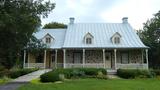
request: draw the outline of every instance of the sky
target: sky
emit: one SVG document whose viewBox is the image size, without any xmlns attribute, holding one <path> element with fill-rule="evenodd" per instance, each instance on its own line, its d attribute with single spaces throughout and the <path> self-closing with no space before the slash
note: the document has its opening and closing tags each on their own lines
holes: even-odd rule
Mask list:
<svg viewBox="0 0 160 90">
<path fill-rule="evenodd" d="M 50 22 L 58 22 L 68 24 L 69 22 L 69 18 L 74 16 L 76 24 L 77 23 L 121 23 L 123 17 L 128 17 L 128 21 L 134 29 L 138 30 L 143 28 L 143 23 L 147 21 L 148 19 L 152 18 L 154 14 L 158 12 L 160 9 L 160 0 L 49 0 L 52 2 L 56 3 L 55 9 L 48 15 L 48 18 L 42 18 L 42 25 L 43 25 Z"/>
</svg>

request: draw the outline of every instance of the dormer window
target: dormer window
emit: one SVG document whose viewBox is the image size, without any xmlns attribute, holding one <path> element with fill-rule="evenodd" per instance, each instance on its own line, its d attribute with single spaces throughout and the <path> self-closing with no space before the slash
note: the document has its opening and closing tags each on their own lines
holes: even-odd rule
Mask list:
<svg viewBox="0 0 160 90">
<path fill-rule="evenodd" d="M 120 38 L 118 37 L 114 37 L 114 42 L 115 44 L 119 44 L 120 42 Z"/>
<path fill-rule="evenodd" d="M 91 35 L 92 34 L 88 32 L 84 37 L 84 40 L 85 44 L 93 44 L 93 38 L 95 38 Z"/>
<path fill-rule="evenodd" d="M 92 38 L 86 38 L 86 44 L 92 44 Z"/>
<path fill-rule="evenodd" d="M 51 36 L 48 32 L 42 39 L 45 44 L 49 45 L 53 44 L 53 43 L 55 39 L 54 40 L 53 36 Z"/>
<path fill-rule="evenodd" d="M 46 37 L 46 42 L 47 44 L 51 43 L 51 38 L 50 37 Z"/>
<path fill-rule="evenodd" d="M 116 44 L 120 44 L 121 40 L 121 36 L 117 31 L 111 38 L 112 43 Z"/>
</svg>

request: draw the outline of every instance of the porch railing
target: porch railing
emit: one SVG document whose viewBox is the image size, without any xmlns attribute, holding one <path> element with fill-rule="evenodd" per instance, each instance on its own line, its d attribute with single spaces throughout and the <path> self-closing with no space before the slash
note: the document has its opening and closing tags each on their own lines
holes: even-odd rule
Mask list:
<svg viewBox="0 0 160 90">
<path fill-rule="evenodd" d="M 28 63 L 30 64 L 26 63 L 25 64 L 25 68 L 44 68 L 44 63 Z"/>
<path fill-rule="evenodd" d="M 117 63 L 117 69 L 121 68 L 124 69 L 148 69 L 148 68 L 147 64 L 143 64 L 137 63 L 139 64 L 135 63 L 137 64 L 133 63 L 127 64 L 123 64 Z"/>
<path fill-rule="evenodd" d="M 67 69 L 68 68 L 82 68 L 80 67 L 89 68 L 104 68 L 104 64 L 102 63 L 85 63 L 84 65 L 81 63 L 66 63 L 65 65 Z M 133 63 L 125 64 L 117 63 L 116 66 L 117 64 L 117 69 L 121 68 L 124 69 L 148 69 L 148 65 L 146 64 L 137 64 Z M 40 68 L 44 68 L 44 63 L 29 63 L 29 67 L 28 67 L 28 63 L 25 63 L 25 68 Z M 63 65 L 63 63 L 57 63 L 57 68 L 63 68 L 64 63 Z"/>
<path fill-rule="evenodd" d="M 104 66 L 104 64 L 102 63 L 84 63 L 86 64 L 78 63 L 66 63 L 65 66 L 66 64 L 66 68 L 77 68 L 81 67 L 90 68 L 103 68 Z"/>
</svg>

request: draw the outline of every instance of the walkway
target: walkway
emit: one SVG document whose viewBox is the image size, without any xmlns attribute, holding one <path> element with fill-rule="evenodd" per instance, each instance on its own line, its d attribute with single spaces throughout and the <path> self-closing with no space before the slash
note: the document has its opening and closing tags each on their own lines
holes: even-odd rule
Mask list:
<svg viewBox="0 0 160 90">
<path fill-rule="evenodd" d="M 26 75 L 21 76 L 15 79 L 7 84 L 0 86 L 0 90 L 15 90 L 20 86 L 27 83 L 33 79 L 35 79 L 39 77 L 41 77 L 39 76 L 46 72 L 51 71 L 50 69 L 46 69 L 44 70 L 40 70 L 30 73 Z"/>
<path fill-rule="evenodd" d="M 39 70 L 28 74 L 23 76 L 21 76 L 11 82 L 28 82 L 32 80 L 40 77 L 40 75 L 41 75 L 46 72 L 51 71 L 51 69 L 47 69 L 43 70 Z"/>
</svg>

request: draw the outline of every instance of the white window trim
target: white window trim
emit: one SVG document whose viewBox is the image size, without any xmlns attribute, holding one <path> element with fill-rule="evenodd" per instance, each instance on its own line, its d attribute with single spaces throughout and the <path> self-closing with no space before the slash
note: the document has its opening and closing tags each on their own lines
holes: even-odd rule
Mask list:
<svg viewBox="0 0 160 90">
<path fill-rule="evenodd" d="M 112 43 L 115 44 L 120 44 L 121 42 L 121 36 L 117 31 L 111 38 Z"/>
<path fill-rule="evenodd" d="M 51 46 L 49 45 L 54 44 L 55 40 L 55 38 L 48 33 L 41 39 L 42 41 L 42 42 L 48 46 L 48 45 Z M 47 43 L 46 39 L 49 38 L 50 38 L 50 42 Z"/>
<path fill-rule="evenodd" d="M 45 43 L 48 44 L 50 44 L 52 42 L 52 38 L 50 37 L 46 37 L 45 39 Z"/>
<path fill-rule="evenodd" d="M 93 40 L 94 38 L 92 34 L 88 32 L 84 37 L 84 43 L 88 45 L 93 44 Z M 88 39 L 91 38 L 91 40 L 89 41 L 86 40 Z M 90 42 L 92 43 L 89 43 Z"/>
<path fill-rule="evenodd" d="M 114 44 L 120 44 L 121 40 L 120 41 L 120 37 L 114 37 Z"/>
<path fill-rule="evenodd" d="M 86 44 L 92 44 L 92 38 L 88 37 L 86 39 Z"/>
</svg>

